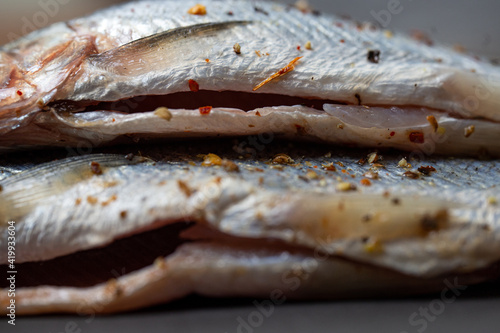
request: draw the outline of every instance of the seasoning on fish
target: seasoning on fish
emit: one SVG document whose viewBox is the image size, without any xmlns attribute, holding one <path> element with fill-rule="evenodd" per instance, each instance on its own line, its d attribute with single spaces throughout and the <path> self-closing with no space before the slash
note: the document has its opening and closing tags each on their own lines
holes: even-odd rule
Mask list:
<svg viewBox="0 0 500 333">
<path fill-rule="evenodd" d="M 372 63 L 379 63 L 380 57 L 380 50 L 369 50 L 367 56 L 368 61 Z"/>
<path fill-rule="evenodd" d="M 239 168 L 237 164 L 230 160 L 226 159 L 222 159 L 221 164 L 222 167 L 228 172 L 239 172 Z"/>
<path fill-rule="evenodd" d="M 235 43 L 233 47 L 234 52 L 239 55 L 241 54 L 241 47 L 239 43 Z"/>
<path fill-rule="evenodd" d="M 272 159 L 272 163 L 275 164 L 287 164 L 287 165 L 295 163 L 295 162 L 289 155 L 285 154 L 281 153 L 283 154 L 278 154 Z"/>
<path fill-rule="evenodd" d="M 464 128 L 464 136 L 467 138 L 471 136 L 475 131 L 475 126 L 473 125 L 471 125 Z"/>
<path fill-rule="evenodd" d="M 199 84 L 194 80 L 190 79 L 188 82 L 189 86 L 189 89 L 193 92 L 198 92 L 199 90 Z"/>
<path fill-rule="evenodd" d="M 203 106 L 205 107 L 201 107 L 200 106 L 199 111 L 201 115 L 206 115 L 210 114 L 210 113 L 212 110 L 212 106 Z"/>
<path fill-rule="evenodd" d="M 356 190 L 356 185 L 353 184 L 348 182 L 341 182 L 336 185 L 336 189 L 339 191 L 343 191 L 343 192 L 347 191 L 351 191 Z"/>
<path fill-rule="evenodd" d="M 436 170 L 434 167 L 430 166 L 422 166 L 418 168 L 418 171 L 422 174 L 426 175 L 430 175 L 432 171 L 433 172 L 437 171 Z"/>
<path fill-rule="evenodd" d="M 296 58 L 292 60 L 289 64 L 281 69 L 270 77 L 263 81 L 253 88 L 253 92 L 257 90 L 274 79 L 275 79 L 282 76 L 291 71 L 295 68 L 295 63 L 303 57 L 296 57 Z"/>
<path fill-rule="evenodd" d="M 222 158 L 215 154 L 211 153 L 208 153 L 210 154 L 204 155 L 202 164 L 201 165 L 205 167 L 214 166 L 218 166 L 222 165 Z"/>
<path fill-rule="evenodd" d="M 196 4 L 196 5 L 190 8 L 189 7 L 188 13 L 192 15 L 206 15 L 207 13 L 206 6 L 200 4 Z"/>
<path fill-rule="evenodd" d="M 403 176 L 407 178 L 414 179 L 419 179 L 420 177 L 420 173 L 412 171 L 406 171 L 407 172 L 403 173 Z"/>
<path fill-rule="evenodd" d="M 102 174 L 102 170 L 100 164 L 97 162 L 91 162 L 91 169 L 92 173 L 96 175 L 100 175 Z"/>
<path fill-rule="evenodd" d="M 412 131 L 414 132 L 410 132 L 408 137 L 409 137 L 410 142 L 420 144 L 424 143 L 424 133 L 419 131 Z"/>
<path fill-rule="evenodd" d="M 154 112 L 158 117 L 166 120 L 169 121 L 172 119 L 172 115 L 168 108 L 164 107 L 158 107 Z"/>
<path fill-rule="evenodd" d="M 433 115 L 428 115 L 426 119 L 432 127 L 435 133 L 438 130 L 439 126 L 439 125 L 436 119 Z"/>
</svg>

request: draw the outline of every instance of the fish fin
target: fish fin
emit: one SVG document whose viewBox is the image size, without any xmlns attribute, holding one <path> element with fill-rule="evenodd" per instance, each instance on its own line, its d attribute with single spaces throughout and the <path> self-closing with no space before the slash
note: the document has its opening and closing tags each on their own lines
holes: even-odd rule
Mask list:
<svg viewBox="0 0 500 333">
<path fill-rule="evenodd" d="M 235 27 L 250 24 L 252 21 L 227 21 L 229 22 L 209 23 L 205 23 L 172 29 L 139 39 L 102 53 L 90 56 L 87 60 L 89 64 L 116 74 L 125 76 L 132 75 L 146 74 L 157 68 L 163 68 L 171 62 L 181 59 L 184 55 L 196 53 L 201 54 L 205 49 L 214 47 L 211 41 L 214 37 L 223 38 L 225 33 Z"/>
<path fill-rule="evenodd" d="M 66 40 L 62 40 L 55 46 L 40 54 L 38 63 L 31 65 L 28 71 L 23 70 L 19 65 L 26 61 L 22 55 L 8 54 L 0 51 L 0 135 L 4 134 L 25 124 L 32 119 L 34 114 L 45 108 L 59 88 L 63 86 L 68 79 L 88 55 L 96 52 L 93 38 L 85 36 L 83 37 L 73 37 Z M 20 54 L 38 53 L 35 47 L 30 44 L 21 50 Z"/>
<path fill-rule="evenodd" d="M 136 158 L 129 160 L 120 155 L 106 154 L 98 154 L 94 155 L 90 155 L 67 158 L 46 163 L 10 177 L 0 182 L 2 190 L 0 193 L 0 226 L 10 220 L 19 221 L 19 219 L 45 200 L 50 200 L 51 196 L 59 194 L 65 191 L 76 184 L 92 177 L 100 173 L 105 172 L 106 168 L 122 166 L 142 162 L 145 158 Z M 94 167 L 92 170 L 92 163 Z"/>
</svg>

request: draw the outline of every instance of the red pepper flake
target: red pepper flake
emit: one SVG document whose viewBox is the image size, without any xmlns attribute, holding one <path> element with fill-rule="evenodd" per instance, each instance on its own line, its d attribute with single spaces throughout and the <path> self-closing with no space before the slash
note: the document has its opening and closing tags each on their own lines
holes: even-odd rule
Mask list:
<svg viewBox="0 0 500 333">
<path fill-rule="evenodd" d="M 17 93 L 17 95 L 22 96 L 23 95 L 22 91 L 18 90 Z"/>
<path fill-rule="evenodd" d="M 295 63 L 303 57 L 297 57 L 291 61 L 288 65 L 284 67 L 274 74 L 268 78 L 263 81 L 253 88 L 253 92 L 257 90 L 274 79 L 282 76 L 293 70 L 295 67 Z"/>
<path fill-rule="evenodd" d="M 207 62 L 208 64 L 210 61 L 208 58 L 204 60 Z"/>
<path fill-rule="evenodd" d="M 410 132 L 409 137 L 410 142 L 420 144 L 424 143 L 424 136 L 423 132 Z"/>
<path fill-rule="evenodd" d="M 390 134 L 391 138 L 392 137 L 396 134 L 395 133 L 393 130 Z"/>
<path fill-rule="evenodd" d="M 425 175 L 430 175 L 431 172 L 435 172 L 437 170 L 434 167 L 430 166 L 422 166 L 418 168 L 418 170 L 419 172 Z"/>
<path fill-rule="evenodd" d="M 364 178 L 360 181 L 361 185 L 366 186 L 371 186 L 372 184 L 370 180 L 365 178 Z"/>
<path fill-rule="evenodd" d="M 212 106 L 203 106 L 205 107 L 200 107 L 199 110 L 200 114 L 204 115 L 208 115 L 211 111 L 212 110 Z"/>
<path fill-rule="evenodd" d="M 189 86 L 189 89 L 193 92 L 198 92 L 199 90 L 199 84 L 194 80 L 190 79 L 188 82 Z"/>
<path fill-rule="evenodd" d="M 343 28 L 343 24 L 340 22 L 336 22 L 335 25 L 340 28 Z"/>
<path fill-rule="evenodd" d="M 340 43 L 345 43 L 345 41 L 346 40 L 342 39 L 341 38 Z"/>
<path fill-rule="evenodd" d="M 297 46 L 297 50 L 300 51 L 301 50 L 301 46 L 299 46 L 301 45 Z"/>
<path fill-rule="evenodd" d="M 261 115 L 259 111 L 256 111 L 256 116 L 262 117 L 261 116 Z"/>
</svg>

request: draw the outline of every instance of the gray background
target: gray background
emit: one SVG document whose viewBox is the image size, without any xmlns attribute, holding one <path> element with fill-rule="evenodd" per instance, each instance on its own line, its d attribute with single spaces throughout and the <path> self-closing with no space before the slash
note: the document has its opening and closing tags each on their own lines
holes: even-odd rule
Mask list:
<svg viewBox="0 0 500 333">
<path fill-rule="evenodd" d="M 255 314 L 256 309 L 251 300 L 215 300 L 193 297 L 166 305 L 129 314 L 95 318 L 72 316 L 54 316 L 18 318 L 16 327 L 8 326 L 6 318 L 0 320 L 0 332 L 113 332 L 119 330 L 123 332 L 236 332 L 254 333 L 261 332 L 435 332 L 498 332 L 500 325 L 500 288 L 498 282 L 469 288 L 452 303 L 438 309 L 439 315 L 430 315 L 429 319 L 411 327 L 409 320 L 413 313 L 418 312 L 438 303 L 439 295 L 418 298 L 324 302 L 302 302 L 286 303 L 275 308 L 272 315 L 265 317 L 255 327 L 239 328 L 238 318 L 248 322 L 248 317 Z M 386 27 L 391 30 L 411 32 L 414 28 L 424 31 L 434 40 L 452 45 L 461 44 L 470 51 L 494 59 L 500 59 L 500 2 L 492 0 L 476 1 L 443 0 L 439 1 L 421 0 L 400 0 L 403 10 L 388 21 Z M 0 44 L 7 42 L 10 34 L 20 35 L 26 25 L 42 8 L 39 1 L 17 0 L 0 0 Z M 371 13 L 388 9 L 389 0 L 364 0 L 344 1 L 310 0 L 313 7 L 322 11 L 349 15 L 355 19 L 376 21 Z M 51 21 L 59 21 L 90 12 L 107 4 L 121 2 L 117 0 L 86 1 L 66 0 L 67 4 L 59 6 L 57 13 L 48 17 Z M 52 0 L 41 0 L 44 4 Z"/>
</svg>

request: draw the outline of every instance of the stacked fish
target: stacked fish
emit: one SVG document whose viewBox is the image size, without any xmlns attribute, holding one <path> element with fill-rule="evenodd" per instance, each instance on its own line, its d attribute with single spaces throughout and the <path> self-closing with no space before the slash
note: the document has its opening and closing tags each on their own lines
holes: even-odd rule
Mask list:
<svg viewBox="0 0 500 333">
<path fill-rule="evenodd" d="M 486 61 L 436 45 L 430 45 L 368 25 L 291 6 L 251 1 L 211 1 L 206 7 L 190 1 L 145 1 L 128 3 L 40 30 L 0 48 L 0 148 L 3 152 L 0 179 L 0 268 L 20 272 L 16 277 L 15 306 L 18 314 L 61 313 L 104 313 L 125 311 L 170 301 L 194 293 L 212 297 L 241 296 L 267 298 L 271 300 L 381 296 L 441 291 L 450 283 L 460 286 L 497 278 L 500 255 L 500 69 Z M 2 312 L 13 301 L 8 292 L 0 293 Z"/>
</svg>

